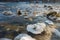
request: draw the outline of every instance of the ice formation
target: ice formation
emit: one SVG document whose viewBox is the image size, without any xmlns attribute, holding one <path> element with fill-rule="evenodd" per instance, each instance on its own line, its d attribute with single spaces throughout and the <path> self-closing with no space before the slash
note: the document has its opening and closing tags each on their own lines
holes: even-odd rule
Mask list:
<svg viewBox="0 0 60 40">
<path fill-rule="evenodd" d="M 41 34 L 42 31 L 43 33 L 45 26 L 46 28 L 46 24 L 44 23 L 39 23 L 35 24 L 27 25 L 27 31 L 32 33 L 35 34 Z"/>
<path fill-rule="evenodd" d="M 4 11 L 2 12 L 3 14 L 9 16 L 7 15 L 11 15 L 14 14 L 10 11 Z"/>
<path fill-rule="evenodd" d="M 13 39 L 16 40 L 35 40 L 37 39 L 33 38 L 27 34 L 22 34 L 24 33 L 20 34 Z"/>
</svg>

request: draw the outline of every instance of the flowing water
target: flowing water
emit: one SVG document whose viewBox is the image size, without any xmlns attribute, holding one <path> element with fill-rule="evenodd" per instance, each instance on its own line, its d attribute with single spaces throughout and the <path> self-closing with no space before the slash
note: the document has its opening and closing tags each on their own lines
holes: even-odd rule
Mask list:
<svg viewBox="0 0 60 40">
<path fill-rule="evenodd" d="M 32 4 L 34 3 L 24 2 L 0 2 L 0 25 L 2 21 L 3 22 L 7 22 L 13 24 L 17 23 L 21 24 L 27 24 L 29 22 L 30 23 L 31 23 L 33 22 L 25 21 L 24 20 L 23 17 L 17 17 L 13 16 L 13 17 L 10 16 L 8 17 L 2 14 L 3 11 L 12 11 L 14 15 L 15 14 L 16 14 L 18 8 L 22 9 L 20 10 L 25 10 L 25 9 L 30 7 L 31 3 Z M 57 37 L 54 35 L 52 39 L 53 40 L 60 40 L 59 37 Z M 39 2 L 40 7 L 42 5 L 45 5 L 40 3 Z M 55 4 L 52 4 L 52 5 L 56 6 L 55 5 Z M 47 5 L 51 5 L 51 4 L 47 4 Z M 36 23 L 35 20 L 34 23 Z M 59 23 L 58 25 L 60 26 Z M 23 20 L 21 20 L 22 18 Z M 57 4 L 56 3 L 56 5 L 57 5 Z M 60 6 L 60 5 L 59 4 L 59 6 Z M 14 19 L 15 19 L 15 20 L 14 21 Z M 27 23 L 26 23 L 26 22 L 27 22 Z"/>
</svg>

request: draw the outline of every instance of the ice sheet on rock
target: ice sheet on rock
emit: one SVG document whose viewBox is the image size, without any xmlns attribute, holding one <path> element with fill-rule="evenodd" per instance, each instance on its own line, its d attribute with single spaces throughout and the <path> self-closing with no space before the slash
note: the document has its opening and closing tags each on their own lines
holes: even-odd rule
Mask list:
<svg viewBox="0 0 60 40">
<path fill-rule="evenodd" d="M 13 39 L 15 40 L 37 40 L 33 38 L 27 34 L 21 33 L 23 34 L 20 34 Z"/>
<path fill-rule="evenodd" d="M 27 25 L 27 31 L 30 32 L 34 34 L 39 34 L 43 31 L 44 31 L 45 26 L 46 27 L 45 23 L 39 23 L 35 24 Z"/>
</svg>

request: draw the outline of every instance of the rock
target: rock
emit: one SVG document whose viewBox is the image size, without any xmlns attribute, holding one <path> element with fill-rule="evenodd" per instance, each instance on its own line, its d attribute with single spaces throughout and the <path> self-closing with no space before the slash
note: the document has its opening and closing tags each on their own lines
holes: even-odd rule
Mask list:
<svg viewBox="0 0 60 40">
<path fill-rule="evenodd" d="M 48 6 L 48 8 L 52 8 L 52 6 Z"/>
<path fill-rule="evenodd" d="M 11 29 L 9 28 L 5 29 L 8 31 Z"/>
<path fill-rule="evenodd" d="M 41 16 L 37 13 L 39 12 L 34 11 L 32 15 L 34 17 Z M 42 13 L 41 15 L 43 15 Z"/>
<path fill-rule="evenodd" d="M 32 33 L 35 34 L 41 34 L 41 32 L 43 32 L 45 27 L 46 27 L 45 23 L 36 23 L 38 24 L 33 24 L 27 25 L 27 31 Z"/>
<path fill-rule="evenodd" d="M 57 17 L 56 21 L 59 22 L 60 22 L 60 17 Z"/>
<path fill-rule="evenodd" d="M 55 12 L 51 12 L 47 14 L 47 18 L 50 20 L 51 20 L 55 22 L 60 22 L 60 14 L 54 11 Z"/>
<path fill-rule="evenodd" d="M 47 17 L 48 19 L 53 21 L 56 20 L 55 14 L 56 15 L 58 13 L 54 11 L 49 13 L 48 12 Z"/>
<path fill-rule="evenodd" d="M 50 9 L 49 7 L 49 10 L 53 10 L 52 6 Z"/>
<path fill-rule="evenodd" d="M 56 29 L 53 29 L 52 31 L 56 36 L 60 37 L 60 31 Z"/>
<path fill-rule="evenodd" d="M 58 13 L 57 12 L 56 17 L 60 17 L 60 13 Z"/>
<path fill-rule="evenodd" d="M 32 37 L 37 39 L 38 40 L 51 40 L 52 32 L 54 28 L 54 26 L 50 25 L 51 26 L 47 25 L 47 27 L 45 27 L 44 31 L 42 33 L 38 34 L 28 34 L 33 36 Z"/>
<path fill-rule="evenodd" d="M 1 12 L 4 13 L 2 14 L 8 16 L 14 14 L 10 11 L 5 11 Z"/>
<path fill-rule="evenodd" d="M 44 8 L 48 6 L 46 5 L 44 5 Z"/>
<path fill-rule="evenodd" d="M 37 40 L 35 39 L 30 36 L 26 34 L 22 34 L 24 33 L 20 34 L 13 39 L 16 40 Z"/>
<path fill-rule="evenodd" d="M 13 39 L 4 38 L 0 38 L 0 40 L 11 40 Z"/>
<path fill-rule="evenodd" d="M 51 6 L 47 6 L 48 10 L 53 10 L 53 7 Z"/>
<path fill-rule="evenodd" d="M 22 15 L 21 11 L 19 10 L 21 9 L 17 9 L 17 15 Z"/>
<path fill-rule="evenodd" d="M 53 25 L 55 23 L 51 22 L 53 21 L 47 20 L 44 22 L 50 25 Z"/>
<path fill-rule="evenodd" d="M 28 15 L 25 11 L 24 16 L 28 16 Z"/>
</svg>

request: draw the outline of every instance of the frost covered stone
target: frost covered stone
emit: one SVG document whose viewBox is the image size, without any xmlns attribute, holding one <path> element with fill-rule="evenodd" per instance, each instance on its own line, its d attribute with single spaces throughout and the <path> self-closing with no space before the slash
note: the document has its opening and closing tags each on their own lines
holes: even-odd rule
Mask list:
<svg viewBox="0 0 60 40">
<path fill-rule="evenodd" d="M 27 25 L 27 31 L 32 33 L 35 34 L 41 34 L 41 32 L 43 32 L 45 27 L 46 27 L 45 23 L 39 23 L 35 24 Z"/>
<path fill-rule="evenodd" d="M 13 39 L 15 40 L 37 40 L 35 39 L 30 36 L 26 34 L 20 34 Z"/>
<path fill-rule="evenodd" d="M 2 12 L 3 14 L 9 16 L 7 15 L 11 15 L 14 14 L 10 11 L 6 11 Z"/>
</svg>

